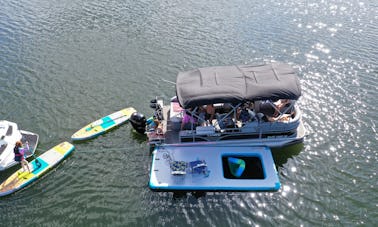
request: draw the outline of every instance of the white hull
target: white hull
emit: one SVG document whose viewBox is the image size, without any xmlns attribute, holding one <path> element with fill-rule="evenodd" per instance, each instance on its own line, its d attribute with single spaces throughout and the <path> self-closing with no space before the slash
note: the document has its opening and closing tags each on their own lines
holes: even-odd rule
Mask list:
<svg viewBox="0 0 378 227">
<path fill-rule="evenodd" d="M 31 157 L 35 152 L 39 139 L 38 135 L 29 131 L 19 130 L 17 124 L 7 121 L 0 121 L 0 171 L 3 171 L 20 163 L 14 161 L 14 152 L 13 150 L 16 142 L 20 140 L 24 143 L 28 140 L 30 151 L 26 154 L 26 158 Z"/>
</svg>

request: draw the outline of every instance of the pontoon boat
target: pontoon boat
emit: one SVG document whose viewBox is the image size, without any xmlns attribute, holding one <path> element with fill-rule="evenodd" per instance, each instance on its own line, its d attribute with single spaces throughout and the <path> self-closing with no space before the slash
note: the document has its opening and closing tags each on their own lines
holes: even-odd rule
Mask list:
<svg viewBox="0 0 378 227">
<path fill-rule="evenodd" d="M 301 112 L 296 102 L 301 95 L 301 88 L 296 74 L 290 65 L 282 63 L 270 63 L 261 65 L 250 65 L 207 67 L 179 73 L 176 82 L 176 96 L 171 99 L 168 105 L 164 105 L 163 100 L 158 98 L 151 101 L 150 105 L 154 109 L 153 118 L 147 120 L 146 132 L 149 145 L 155 149 L 151 172 L 150 187 L 155 190 L 279 190 L 279 180 L 271 176 L 277 176 L 270 151 L 271 147 L 279 147 L 302 142 L 305 135 L 305 131 L 301 116 Z M 192 174 L 188 175 L 180 181 L 176 173 L 193 173 L 190 169 L 190 163 L 203 159 L 207 169 L 218 178 L 226 179 L 225 181 L 215 180 L 211 178 L 200 180 Z M 136 130 L 144 132 L 143 116 L 136 112 L 130 120 Z M 251 158 L 260 158 L 260 164 L 264 177 L 256 179 L 250 174 L 255 171 L 256 164 L 251 164 Z M 177 161 L 186 163 L 186 168 L 181 165 L 181 170 L 176 171 L 174 165 Z M 182 122 L 186 118 L 190 118 L 189 125 Z M 207 112 L 207 106 L 211 106 L 212 111 Z M 228 179 L 227 174 L 233 177 Z"/>
</svg>

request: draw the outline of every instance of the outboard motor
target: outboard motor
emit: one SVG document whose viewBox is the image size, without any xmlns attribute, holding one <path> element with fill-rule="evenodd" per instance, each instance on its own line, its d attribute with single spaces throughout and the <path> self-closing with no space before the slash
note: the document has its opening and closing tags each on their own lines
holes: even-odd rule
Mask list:
<svg viewBox="0 0 378 227">
<path fill-rule="evenodd" d="M 143 134 L 145 133 L 146 127 L 146 119 L 144 115 L 140 113 L 136 112 L 134 112 L 131 116 L 129 120 L 133 127 L 138 133 Z"/>
</svg>

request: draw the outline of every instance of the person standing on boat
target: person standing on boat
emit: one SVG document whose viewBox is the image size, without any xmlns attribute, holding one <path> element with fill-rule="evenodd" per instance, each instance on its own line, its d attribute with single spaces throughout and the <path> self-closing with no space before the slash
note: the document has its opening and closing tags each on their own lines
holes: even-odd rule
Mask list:
<svg viewBox="0 0 378 227">
<path fill-rule="evenodd" d="M 26 140 L 26 147 L 23 147 L 23 145 L 21 141 L 17 141 L 14 148 L 15 158 L 14 160 L 17 162 L 21 163 L 22 169 L 23 167 L 24 172 L 26 172 L 26 168 L 29 172 L 29 173 L 31 172 L 30 170 L 28 161 L 25 158 L 25 152 L 28 152 L 29 150 L 28 140 L 27 142 Z"/>
</svg>

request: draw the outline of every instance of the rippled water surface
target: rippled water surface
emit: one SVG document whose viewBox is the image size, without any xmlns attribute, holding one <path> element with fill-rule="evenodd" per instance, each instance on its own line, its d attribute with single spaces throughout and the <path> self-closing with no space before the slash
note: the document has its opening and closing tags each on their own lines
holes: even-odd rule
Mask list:
<svg viewBox="0 0 378 227">
<path fill-rule="evenodd" d="M 75 131 L 87 123 L 127 106 L 133 106 L 140 112 L 150 114 L 148 101 L 156 95 L 168 99 L 174 95 L 174 87 L 169 81 L 174 81 L 178 71 L 207 66 L 251 63 L 257 61 L 283 61 L 292 64 L 299 73 L 303 91 L 300 101 L 304 122 L 309 134 L 303 144 L 273 151 L 282 186 L 277 193 L 251 193 L 229 192 L 174 196 L 170 193 L 153 193 L 148 188 L 149 171 L 151 158 L 144 138 L 134 133 L 129 125 L 125 125 L 93 140 L 76 144 L 75 152 L 59 166 L 30 187 L 0 200 L 0 225 L 9 226 L 29 225 L 40 226 L 223 226 L 311 226 L 315 225 L 332 226 L 376 225 L 378 221 L 377 133 L 378 41 L 378 2 L 365 0 L 297 1 L 242 1 L 150 1 L 110 1 L 2 0 L 0 14 L 0 118 L 16 122 L 23 128 L 40 134 L 39 154 L 64 140 L 68 140 Z M 1 181 L 14 172 L 15 168 L 0 173 Z"/>
</svg>

